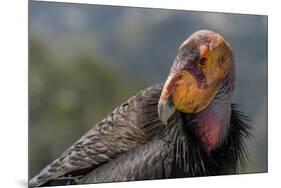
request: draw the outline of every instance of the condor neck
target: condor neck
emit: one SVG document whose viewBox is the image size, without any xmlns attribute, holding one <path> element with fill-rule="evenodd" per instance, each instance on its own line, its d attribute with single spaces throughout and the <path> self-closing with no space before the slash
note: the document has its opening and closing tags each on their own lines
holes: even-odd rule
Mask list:
<svg viewBox="0 0 281 188">
<path fill-rule="evenodd" d="M 203 146 L 208 153 L 217 148 L 221 145 L 227 136 L 230 124 L 231 112 L 231 97 L 233 92 L 234 86 L 234 71 L 224 79 L 221 89 L 218 92 L 214 99 L 209 106 L 202 111 L 198 113 L 197 126 L 197 131 L 196 129 L 197 134 L 201 139 Z"/>
</svg>

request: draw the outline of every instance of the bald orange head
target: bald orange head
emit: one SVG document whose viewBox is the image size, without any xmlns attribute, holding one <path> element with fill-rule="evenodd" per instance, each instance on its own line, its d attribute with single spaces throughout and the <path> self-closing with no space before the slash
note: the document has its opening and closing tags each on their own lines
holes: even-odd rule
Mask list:
<svg viewBox="0 0 281 188">
<path fill-rule="evenodd" d="M 174 111 L 177 110 L 187 113 L 196 113 L 201 111 L 209 105 L 223 85 L 223 83 L 234 70 L 233 58 L 231 50 L 229 46 L 222 36 L 214 32 L 206 30 L 201 30 L 193 34 L 181 44 L 167 80 L 163 88 L 159 102 L 158 111 L 160 119 L 165 123 Z"/>
</svg>

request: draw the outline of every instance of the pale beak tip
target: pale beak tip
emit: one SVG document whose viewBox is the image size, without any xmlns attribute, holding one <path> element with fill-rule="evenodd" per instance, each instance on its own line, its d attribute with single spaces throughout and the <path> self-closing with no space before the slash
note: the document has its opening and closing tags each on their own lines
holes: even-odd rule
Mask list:
<svg viewBox="0 0 281 188">
<path fill-rule="evenodd" d="M 176 109 L 172 103 L 170 98 L 168 98 L 167 101 L 162 101 L 160 98 L 158 105 L 158 112 L 159 118 L 164 125 L 168 125 L 168 121 L 173 114 L 175 113 Z"/>
</svg>

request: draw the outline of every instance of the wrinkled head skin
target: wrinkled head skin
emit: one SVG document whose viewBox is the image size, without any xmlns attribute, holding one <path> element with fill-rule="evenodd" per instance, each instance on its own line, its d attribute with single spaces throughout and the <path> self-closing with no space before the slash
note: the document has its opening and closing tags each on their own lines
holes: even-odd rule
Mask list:
<svg viewBox="0 0 281 188">
<path fill-rule="evenodd" d="M 205 109 L 213 100 L 216 96 L 221 94 L 221 90 L 223 90 L 225 96 L 231 94 L 234 86 L 234 82 L 232 78 L 234 74 L 234 64 L 232 52 L 228 44 L 222 36 L 212 31 L 204 30 L 200 30 L 193 34 L 183 42 L 179 48 L 169 75 L 164 85 L 158 106 L 158 112 L 160 120 L 166 125 L 168 120 L 176 110 L 186 113 L 198 113 Z"/>
</svg>

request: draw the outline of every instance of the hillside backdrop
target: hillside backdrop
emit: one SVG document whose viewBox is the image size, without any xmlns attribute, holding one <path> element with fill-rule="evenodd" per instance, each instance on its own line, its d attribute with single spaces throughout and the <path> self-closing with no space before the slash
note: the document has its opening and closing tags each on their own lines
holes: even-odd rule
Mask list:
<svg viewBox="0 0 281 188">
<path fill-rule="evenodd" d="M 235 94 L 233 98 L 233 102 L 240 104 L 244 111 L 251 118 L 255 136 L 247 142 L 250 153 L 250 160 L 246 173 L 265 172 L 267 168 L 267 17 L 263 16 L 168 10 L 72 4 L 39 2 L 30 1 L 29 30 L 29 172 L 31 177 L 58 156 L 97 122 L 125 100 L 147 86 L 164 82 L 179 46 L 189 35 L 200 29 L 214 30 L 224 36 L 231 45 L 235 56 L 237 76 Z"/>
</svg>

